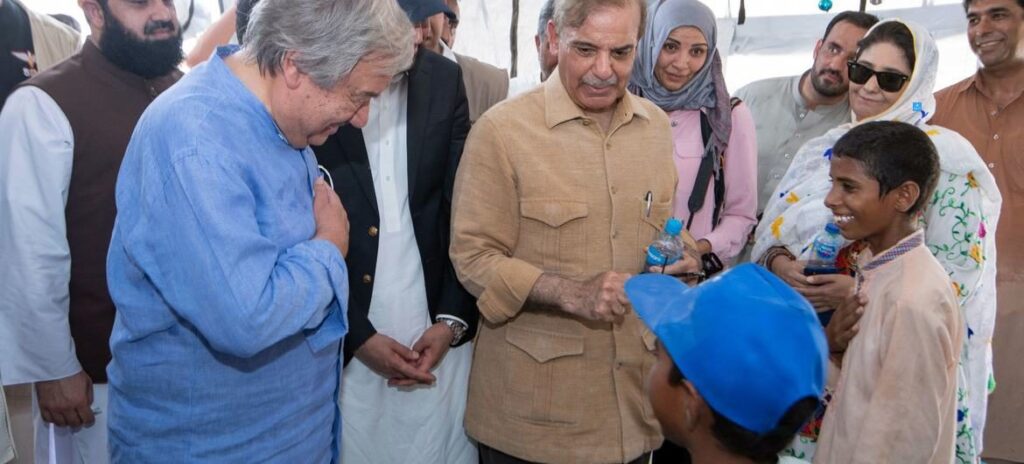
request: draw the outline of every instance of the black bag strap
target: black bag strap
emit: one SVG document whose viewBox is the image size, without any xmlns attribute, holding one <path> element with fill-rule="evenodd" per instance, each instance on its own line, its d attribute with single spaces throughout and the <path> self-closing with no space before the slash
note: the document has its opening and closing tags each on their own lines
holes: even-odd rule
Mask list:
<svg viewBox="0 0 1024 464">
<path fill-rule="evenodd" d="M 709 154 L 702 157 L 697 173 L 693 188 L 687 203 L 689 213 L 689 217 L 686 223 L 686 228 L 688 231 L 691 227 L 696 213 L 701 210 L 705 202 L 708 184 L 713 174 L 713 157 L 716 154 Z M 702 111 L 700 114 L 700 118 L 703 146 L 707 147 L 710 140 L 712 130 L 706 114 Z"/>
<path fill-rule="evenodd" d="M 709 182 L 713 176 L 716 181 L 713 188 L 714 204 L 712 223 L 714 228 L 719 224 L 722 207 L 724 203 L 725 189 L 725 180 L 722 172 L 714 172 L 714 157 L 721 157 L 720 171 L 724 171 L 724 153 L 712 153 L 702 157 L 693 189 L 687 203 L 689 217 L 686 223 L 687 231 L 691 228 L 694 216 L 704 205 Z M 710 141 L 712 130 L 710 123 L 706 114 L 702 110 L 700 117 L 703 146 L 707 147 Z M 730 101 L 731 109 L 735 108 L 742 101 L 734 96 Z"/>
</svg>

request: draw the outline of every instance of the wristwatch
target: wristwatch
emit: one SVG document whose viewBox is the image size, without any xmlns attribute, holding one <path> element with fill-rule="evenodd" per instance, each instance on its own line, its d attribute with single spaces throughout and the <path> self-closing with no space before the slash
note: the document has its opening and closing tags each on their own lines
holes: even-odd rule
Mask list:
<svg viewBox="0 0 1024 464">
<path fill-rule="evenodd" d="M 446 324 L 453 334 L 453 338 L 449 346 L 457 346 L 465 335 L 467 327 L 460 321 L 455 319 L 444 317 L 438 317 L 437 321 Z"/>
</svg>

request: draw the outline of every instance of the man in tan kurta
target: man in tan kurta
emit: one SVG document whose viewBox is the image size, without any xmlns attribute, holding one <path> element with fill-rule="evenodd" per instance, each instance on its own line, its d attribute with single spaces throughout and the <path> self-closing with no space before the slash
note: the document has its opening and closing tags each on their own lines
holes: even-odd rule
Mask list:
<svg viewBox="0 0 1024 464">
<path fill-rule="evenodd" d="M 574 9 L 588 0 L 564 0 L 549 31 L 559 52 L 559 68 L 545 84 L 491 109 L 471 130 L 456 179 L 451 256 L 459 278 L 478 301 L 484 321 L 479 330 L 471 374 L 465 423 L 468 434 L 480 442 L 483 463 L 524 462 L 633 462 L 659 446 L 663 438 L 642 387 L 646 374 L 654 362 L 654 339 L 627 305 L 622 285 L 627 274 L 642 271 L 644 247 L 653 240 L 669 215 L 676 182 L 668 117 L 651 103 L 626 93 L 644 5 L 631 2 L 622 7 L 598 6 L 573 25 Z M 696 261 L 688 258 L 674 269 L 696 268 Z"/>
<path fill-rule="evenodd" d="M 999 385 L 992 392 L 983 444 L 983 457 L 1024 462 L 1024 420 L 1024 370 L 1019 357 L 1024 350 L 1024 246 L 1020 239 L 1024 224 L 1024 128 L 1024 0 L 974 0 L 967 3 L 969 41 L 982 66 L 976 74 L 936 93 L 937 111 L 931 123 L 955 130 L 969 140 L 992 171 L 1003 198 L 997 237 L 997 312 L 991 354 L 984 352 L 985 356 L 993 356 L 995 382 L 990 382 L 990 386 Z M 971 405 L 977 407 L 980 398 L 971 398 Z"/>
<path fill-rule="evenodd" d="M 953 462 L 956 418 L 956 370 L 964 335 L 958 305 L 945 271 L 923 243 L 923 231 L 917 231 L 891 248 L 871 257 L 867 249 L 861 259 L 864 292 L 868 302 L 859 323 L 859 331 L 842 356 L 837 381 L 830 373 L 830 384 L 836 385 L 836 392 L 827 409 L 814 459 L 815 464 L 890 463 L 945 464 Z"/>
</svg>

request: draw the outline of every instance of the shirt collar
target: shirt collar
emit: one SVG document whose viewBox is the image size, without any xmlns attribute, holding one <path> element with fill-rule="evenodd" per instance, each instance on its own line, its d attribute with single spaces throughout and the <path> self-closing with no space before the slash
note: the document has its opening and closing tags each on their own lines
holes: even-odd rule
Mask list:
<svg viewBox="0 0 1024 464">
<path fill-rule="evenodd" d="M 562 123 L 576 119 L 583 119 L 587 117 L 571 98 L 562 84 L 558 74 L 557 66 L 544 83 L 545 115 L 545 121 L 548 128 L 553 128 Z M 651 119 L 648 111 L 636 96 L 627 91 L 616 107 L 614 121 L 620 121 L 624 124 L 630 121 L 636 116 L 647 120 Z"/>
<path fill-rule="evenodd" d="M 807 105 L 800 91 L 802 79 L 806 76 L 809 78 L 810 69 L 803 74 L 794 76 L 791 81 L 791 91 L 794 102 L 798 110 L 806 109 Z"/>
<path fill-rule="evenodd" d="M 206 64 L 210 68 L 203 71 L 213 73 L 224 92 L 233 94 L 233 100 L 247 107 L 261 122 L 268 131 L 274 133 L 276 138 L 291 149 L 300 150 L 308 149 L 308 147 L 298 148 L 292 147 L 267 108 L 258 98 L 229 68 L 224 59 L 242 50 L 239 45 L 226 45 L 218 47 Z M 198 72 L 198 68 L 193 71 Z"/>
<path fill-rule="evenodd" d="M 882 252 L 877 254 L 872 254 L 869 260 L 861 268 L 861 272 L 869 272 L 879 268 L 895 260 L 913 249 L 923 245 L 924 241 L 924 233 L 923 229 L 919 229 L 900 240 L 897 244 Z"/>
<path fill-rule="evenodd" d="M 980 71 L 953 85 L 953 90 L 957 93 L 964 93 L 972 87 L 976 87 L 979 91 L 983 90 L 980 87 L 980 81 L 978 78 Z"/>
<path fill-rule="evenodd" d="M 442 49 L 442 56 L 443 56 L 453 62 L 457 62 L 457 58 L 454 52 L 443 40 L 439 40 L 439 44 Z"/>
</svg>

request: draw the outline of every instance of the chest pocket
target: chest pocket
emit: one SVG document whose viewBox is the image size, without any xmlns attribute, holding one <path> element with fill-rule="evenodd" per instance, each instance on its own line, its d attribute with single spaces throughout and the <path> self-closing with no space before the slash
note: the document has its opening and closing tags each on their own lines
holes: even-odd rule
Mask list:
<svg viewBox="0 0 1024 464">
<path fill-rule="evenodd" d="M 521 223 L 519 242 L 521 248 L 527 251 L 524 259 L 540 264 L 546 272 L 552 272 L 564 276 L 579 276 L 586 270 L 587 228 L 588 205 L 581 201 L 563 200 L 525 199 L 520 202 L 520 214 L 524 219 Z"/>
</svg>

